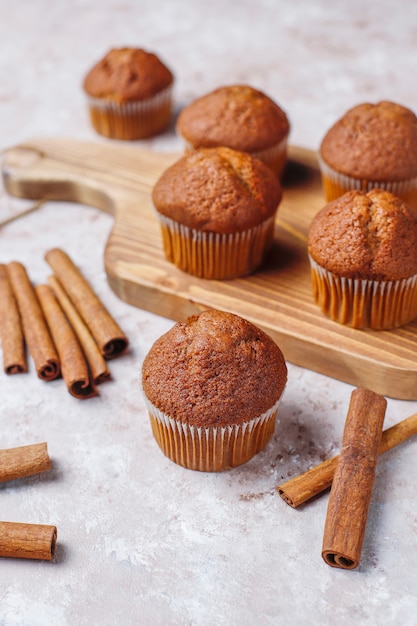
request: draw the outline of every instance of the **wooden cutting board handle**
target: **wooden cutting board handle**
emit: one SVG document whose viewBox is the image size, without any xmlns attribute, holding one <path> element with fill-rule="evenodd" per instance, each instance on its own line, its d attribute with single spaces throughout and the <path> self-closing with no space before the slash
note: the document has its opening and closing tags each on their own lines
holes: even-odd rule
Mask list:
<svg viewBox="0 0 417 626">
<path fill-rule="evenodd" d="M 130 186 L 128 178 L 120 184 L 123 176 L 124 146 L 119 151 L 115 145 L 108 156 L 106 148 L 98 144 L 81 144 L 67 139 L 57 140 L 34 140 L 7 150 L 3 163 L 2 173 L 5 186 L 10 195 L 31 199 L 70 201 L 93 206 L 114 215 L 118 206 L 122 207 L 126 201 L 136 201 L 142 183 L 144 196 L 148 197 L 150 189 L 160 172 L 176 159 L 179 155 L 159 154 L 156 159 L 154 154 L 140 151 L 134 154 L 136 162 L 145 164 L 142 168 L 138 167 L 137 179 L 133 170 Z M 119 165 L 115 169 L 115 164 L 119 159 Z"/>
</svg>

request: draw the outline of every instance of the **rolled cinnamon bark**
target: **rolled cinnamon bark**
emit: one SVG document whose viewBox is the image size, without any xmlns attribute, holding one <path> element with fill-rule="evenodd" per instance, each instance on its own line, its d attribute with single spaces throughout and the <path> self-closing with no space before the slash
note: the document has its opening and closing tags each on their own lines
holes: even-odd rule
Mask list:
<svg viewBox="0 0 417 626">
<path fill-rule="evenodd" d="M 35 292 L 25 268 L 21 263 L 13 261 L 7 265 L 7 272 L 18 307 L 22 323 L 24 336 L 30 353 L 34 361 L 38 376 L 41 380 L 50 381 L 60 377 L 60 366 L 58 354 L 51 336 Z"/>
<path fill-rule="evenodd" d="M 371 391 L 363 389 L 357 389 L 352 393 L 345 425 L 341 449 L 330 493 L 323 537 L 322 556 L 327 565 L 344 569 L 355 569 L 360 561 L 368 514 L 374 481 L 379 447 L 382 433 L 382 427 L 386 409 L 386 402 L 385 398 Z"/>
<path fill-rule="evenodd" d="M 336 455 L 305 472 L 291 479 L 277 487 L 277 491 L 284 501 L 292 507 L 296 508 L 324 491 L 330 487 L 332 483 L 336 467 L 340 456 Z M 387 429 L 383 431 L 378 452 L 379 455 L 390 450 L 414 435 L 417 434 L 417 412 L 407 418 Z"/>
<path fill-rule="evenodd" d="M 86 399 L 97 395 L 97 390 L 94 384 L 90 380 L 90 376 L 85 358 L 77 338 L 65 315 L 57 301 L 51 288 L 47 285 L 38 285 L 35 289 L 38 298 L 49 327 L 60 358 L 61 368 L 62 375 L 65 381 L 70 394 L 79 399 Z"/>
<path fill-rule="evenodd" d="M 45 258 L 53 270 L 62 286 L 70 299 L 92 334 L 102 354 L 106 359 L 115 358 L 125 351 L 128 345 L 128 341 L 126 336 L 95 293 L 88 282 L 66 253 L 56 247 L 46 253 Z"/>
<path fill-rule="evenodd" d="M 24 338 L 22 326 L 17 304 L 13 292 L 8 276 L 6 266 L 0 263 L 0 330 L 3 354 L 3 363 L 5 374 L 12 374 L 27 372 L 27 362 Z"/>
<path fill-rule="evenodd" d="M 29 476 L 49 470 L 51 466 L 50 459 L 47 448 L 47 443 L 41 443 L 7 449 L 0 450 L 0 482 L 3 482 Z"/>
<path fill-rule="evenodd" d="M 0 557 L 17 558 L 44 560 L 51 560 L 54 558 L 57 539 L 57 530 L 56 526 L 50 525 L 32 524 L 8 522 L 0 522 Z"/>
<path fill-rule="evenodd" d="M 110 378 L 110 373 L 105 360 L 88 328 L 80 316 L 56 277 L 53 275 L 48 277 L 48 282 L 54 293 L 60 305 L 79 340 L 91 373 L 92 379 L 95 384 L 100 384 Z"/>
</svg>

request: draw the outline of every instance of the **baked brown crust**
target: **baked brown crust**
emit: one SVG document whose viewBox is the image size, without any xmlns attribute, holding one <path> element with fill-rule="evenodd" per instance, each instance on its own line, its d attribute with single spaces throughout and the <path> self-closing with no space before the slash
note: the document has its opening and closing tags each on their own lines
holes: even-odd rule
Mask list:
<svg viewBox="0 0 417 626">
<path fill-rule="evenodd" d="M 337 275 L 349 278 L 371 279 L 383 281 L 404 279 L 417 274 L 417 211 L 389 192 L 375 189 L 366 193 L 359 191 L 350 191 L 327 205 L 314 217 L 309 230 L 308 241 L 308 251 L 311 256 L 320 266 Z"/>
<path fill-rule="evenodd" d="M 221 145 L 248 152 L 256 152 L 273 146 L 288 136 L 290 128 L 288 119 L 284 111 L 270 98 L 262 92 L 246 85 L 232 85 L 219 88 L 195 100 L 182 110 L 177 121 L 177 129 L 179 134 L 195 148 L 207 148 Z"/>
<path fill-rule="evenodd" d="M 338 172 L 352 177 L 374 181 L 396 181 L 417 177 L 417 117 L 412 111 L 405 107 L 389 101 L 383 101 L 376 104 L 364 103 L 352 108 L 329 129 L 322 141 L 320 148 L 320 155 L 327 164 Z"/>
<path fill-rule="evenodd" d="M 241 317 L 233 314 L 216 310 L 210 310 L 190 317 L 184 322 L 179 322 L 155 342 L 145 358 L 142 369 L 142 385 L 146 396 L 150 402 L 169 417 L 197 427 L 222 426 L 242 423 L 261 415 L 275 404 L 283 392 L 287 379 L 287 369 L 282 352 L 270 337 L 260 329 Z"/>
<path fill-rule="evenodd" d="M 89 96 L 113 101 L 121 104 L 125 102 L 142 100 L 153 96 L 173 84 L 173 74 L 154 53 L 148 52 L 142 49 L 125 47 L 112 49 L 90 69 L 83 82 L 83 88 Z"/>
<path fill-rule="evenodd" d="M 181 158 L 163 173 L 153 188 L 152 197 L 156 209 L 162 214 L 188 227 L 202 231 L 221 233 L 229 233 L 240 232 L 256 226 L 275 213 L 282 196 L 282 189 L 276 176 L 265 164 L 246 153 L 235 151 L 224 147 L 195 150 Z"/>
</svg>

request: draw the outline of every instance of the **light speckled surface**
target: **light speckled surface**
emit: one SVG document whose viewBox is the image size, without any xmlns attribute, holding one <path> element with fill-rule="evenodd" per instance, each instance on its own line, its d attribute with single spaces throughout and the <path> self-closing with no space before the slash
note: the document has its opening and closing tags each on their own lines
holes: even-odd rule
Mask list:
<svg viewBox="0 0 417 626">
<path fill-rule="evenodd" d="M 0 263 L 16 259 L 26 264 L 34 282 L 43 282 L 50 271 L 42 257 L 48 248 L 61 245 L 76 261 L 131 339 L 131 352 L 110 364 L 114 380 L 100 387 L 100 397 L 82 402 L 70 397 L 62 381 L 43 383 L 33 373 L 12 377 L 0 376 L 1 448 L 47 440 L 54 467 L 48 474 L 0 485 L 1 519 L 58 525 L 57 559 L 50 563 L 0 559 L 0 625 L 137 625 L 250 626 L 254 624 L 329 625 L 412 625 L 416 624 L 417 549 L 416 440 L 386 454 L 379 463 L 360 568 L 347 572 L 327 567 L 320 555 L 327 495 L 296 511 L 286 506 L 274 491 L 279 482 L 337 452 L 352 387 L 289 364 L 289 380 L 280 408 L 280 420 L 274 437 L 264 451 L 246 465 L 224 474 L 200 474 L 178 467 L 162 456 L 153 439 L 139 388 L 140 363 L 155 339 L 173 323 L 118 301 L 107 285 L 101 256 L 113 219 L 95 209 L 67 204 L 52 203 L 0 230 Z M 291 143 L 316 149 L 326 128 L 349 106 L 365 100 L 394 99 L 416 110 L 415 53 L 417 5 L 412 2 L 342 0 L 289 3 L 282 0 L 264 0 L 230 3 L 177 0 L 144 2 L 38 0 L 15 2 L 0 0 L 0 149 L 36 136 L 61 136 L 100 141 L 89 124 L 80 83 L 87 68 L 111 46 L 138 45 L 158 51 L 176 73 L 176 110 L 202 93 L 228 82 L 247 82 L 273 96 L 287 112 L 292 122 Z M 417 403 L 389 400 L 385 424 L 389 426 L 417 410 Z M 175 151 L 181 147 L 172 129 L 160 138 L 137 143 L 155 150 Z M 0 220 L 16 210 L 3 194 L 0 198 Z"/>
</svg>

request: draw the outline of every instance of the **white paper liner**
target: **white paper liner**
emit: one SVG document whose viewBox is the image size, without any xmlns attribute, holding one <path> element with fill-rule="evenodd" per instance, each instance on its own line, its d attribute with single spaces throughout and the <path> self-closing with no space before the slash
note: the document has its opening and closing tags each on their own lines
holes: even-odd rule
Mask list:
<svg viewBox="0 0 417 626">
<path fill-rule="evenodd" d="M 262 262 L 265 254 L 272 245 L 275 214 L 254 228 L 231 234 L 225 234 L 201 231 L 187 227 L 157 212 L 161 226 L 164 249 L 167 258 L 183 271 L 202 278 L 223 280 L 246 275 L 255 270 Z"/>
<path fill-rule="evenodd" d="M 261 160 L 275 172 L 280 178 L 286 165 L 287 155 L 287 137 L 286 137 L 275 145 L 267 149 L 251 153 L 252 156 Z"/>
<path fill-rule="evenodd" d="M 190 469 L 201 471 L 222 471 L 243 464 L 263 449 L 273 435 L 276 421 L 276 416 L 281 398 L 267 411 L 261 415 L 244 423 L 221 427 L 210 426 L 206 428 L 193 426 L 171 418 L 154 406 L 143 393 L 155 438 L 165 455 L 178 464 Z"/>
<path fill-rule="evenodd" d="M 153 96 L 144 100 L 120 103 L 110 100 L 95 98 L 88 96 L 87 100 L 90 110 L 91 119 L 95 128 L 99 133 L 109 137 L 124 139 L 144 138 L 162 131 L 169 123 L 171 116 L 172 84 Z"/>
<path fill-rule="evenodd" d="M 146 112 L 153 111 L 156 106 L 161 106 L 171 99 L 172 91 L 172 84 L 166 88 L 153 96 L 139 101 L 128 101 L 121 104 L 111 100 L 107 100 L 103 98 L 94 98 L 88 95 L 88 101 L 89 105 L 99 109 L 112 110 L 118 113 L 123 112 L 123 113 L 136 114 L 139 112 Z"/>
<path fill-rule="evenodd" d="M 326 198 L 329 202 L 336 199 L 348 191 L 357 190 L 367 192 L 373 189 L 381 189 L 389 192 L 402 199 L 412 205 L 417 205 L 417 178 L 408 179 L 396 181 L 372 181 L 365 179 L 355 178 L 340 173 L 331 168 L 318 154 L 318 162 L 322 177 Z"/>
<path fill-rule="evenodd" d="M 325 314 L 335 321 L 356 328 L 371 328 L 375 330 L 389 329 L 404 325 L 417 317 L 417 275 L 398 280 L 386 281 L 379 281 L 368 279 L 355 279 L 337 276 L 316 263 L 309 255 L 312 272 L 313 294 L 317 303 Z"/>
</svg>

